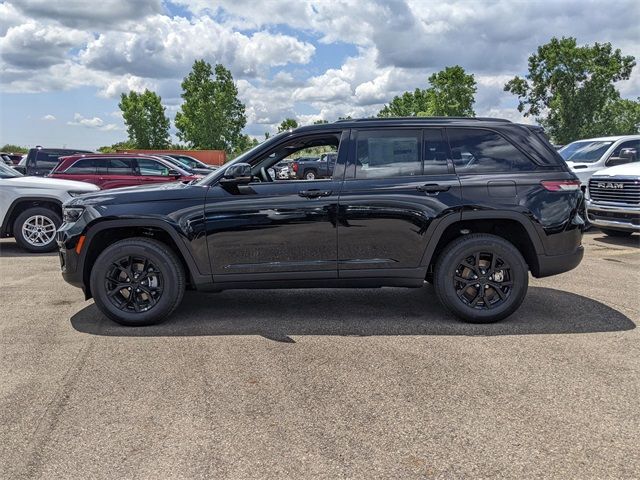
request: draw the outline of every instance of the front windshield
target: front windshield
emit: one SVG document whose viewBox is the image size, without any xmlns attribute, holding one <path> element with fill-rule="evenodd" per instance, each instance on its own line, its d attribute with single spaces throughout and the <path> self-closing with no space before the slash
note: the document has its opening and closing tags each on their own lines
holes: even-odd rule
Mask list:
<svg viewBox="0 0 640 480">
<path fill-rule="evenodd" d="M 579 163 L 592 163 L 598 161 L 614 142 L 608 141 L 580 141 L 578 142 L 574 142 L 561 149 L 558 153 L 561 155 L 564 160 Z"/>
<path fill-rule="evenodd" d="M 10 178 L 19 177 L 23 175 L 13 168 L 6 165 L 2 163 L 0 163 L 0 178 L 7 179 L 5 178 Z"/>
</svg>

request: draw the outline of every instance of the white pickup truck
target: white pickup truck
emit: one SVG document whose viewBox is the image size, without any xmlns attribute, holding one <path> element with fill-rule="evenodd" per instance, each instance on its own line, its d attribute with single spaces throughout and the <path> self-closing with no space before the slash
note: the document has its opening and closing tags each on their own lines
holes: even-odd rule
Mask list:
<svg viewBox="0 0 640 480">
<path fill-rule="evenodd" d="M 640 232 L 640 162 L 636 161 L 632 163 L 604 169 L 596 172 L 590 178 L 587 193 L 587 213 L 589 221 L 600 229 L 606 234 L 612 236 L 628 236 L 635 232 Z"/>
<path fill-rule="evenodd" d="M 62 204 L 73 197 L 86 193 L 99 190 L 98 186 L 88 183 L 40 177 L 28 177 L 24 176 L 12 168 L 0 162 L 0 237 L 14 237 L 19 245 L 26 250 L 35 253 L 52 251 L 56 249 L 55 235 L 57 228 L 62 224 Z"/>
</svg>

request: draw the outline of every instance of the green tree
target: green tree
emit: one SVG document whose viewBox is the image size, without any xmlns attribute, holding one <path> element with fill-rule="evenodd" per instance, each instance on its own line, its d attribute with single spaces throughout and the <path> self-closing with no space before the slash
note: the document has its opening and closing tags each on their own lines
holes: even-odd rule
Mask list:
<svg viewBox="0 0 640 480">
<path fill-rule="evenodd" d="M 298 127 L 298 122 L 294 119 L 290 118 L 286 118 L 286 119 L 282 121 L 278 128 L 278 133 L 292 129 L 294 129 Z"/>
<path fill-rule="evenodd" d="M 165 114 L 165 109 L 162 105 L 160 96 L 147 89 L 142 93 L 131 91 L 127 94 L 122 93 L 119 105 L 127 130 L 129 141 L 135 148 L 150 149 L 158 149 L 167 148 L 170 144 L 170 137 L 169 133 L 170 121 Z"/>
<path fill-rule="evenodd" d="M 326 124 L 329 122 L 326 120 L 322 119 L 318 119 L 313 122 L 314 125 L 321 124 Z"/>
<path fill-rule="evenodd" d="M 246 134 L 240 135 L 240 137 L 234 148 L 227 157 L 227 161 L 229 161 L 248 150 L 258 145 L 260 142 L 256 139 Z"/>
<path fill-rule="evenodd" d="M 457 65 L 442 70 L 431 75 L 428 79 L 428 87 L 424 89 L 417 88 L 412 92 L 405 92 L 401 95 L 396 97 L 378 113 L 378 117 L 429 116 L 475 116 L 473 106 L 477 89 L 473 74 L 467 74 L 463 68 Z"/>
<path fill-rule="evenodd" d="M 418 112 L 418 115 L 425 116 L 462 116 L 471 117 L 476 116 L 472 106 L 475 102 L 475 94 L 477 90 L 475 79 L 473 74 L 466 74 L 465 69 L 457 65 L 445 69 L 431 75 L 428 79 L 430 86 L 426 91 L 425 98 L 427 107 L 426 110 Z"/>
<path fill-rule="evenodd" d="M 528 74 L 523 78 L 516 76 L 505 85 L 504 90 L 517 95 L 519 100 L 518 110 L 526 116 L 532 116 L 544 126 L 556 143 L 567 143 L 576 139 L 600 134 L 596 126 L 602 129 L 603 123 L 599 121 L 619 109 L 628 110 L 628 104 L 619 104 L 620 95 L 614 85 L 615 82 L 628 79 L 635 64 L 634 56 L 623 56 L 619 49 L 613 49 L 610 43 L 578 46 L 575 38 L 571 37 L 558 39 L 554 37 L 548 43 L 538 47 L 537 51 L 528 58 Z"/>
<path fill-rule="evenodd" d="M 182 97 L 184 101 L 175 118 L 175 125 L 178 130 L 178 138 L 196 148 L 225 150 L 231 153 L 242 140 L 242 130 L 246 124 L 245 107 L 237 97 L 238 91 L 230 71 L 218 63 L 213 71 L 210 64 L 202 60 L 196 60 L 191 71 L 184 79 L 182 83 Z"/>
<path fill-rule="evenodd" d="M 593 124 L 585 127 L 584 131 L 586 136 L 592 137 L 599 136 L 626 135 L 640 133 L 640 97 L 637 101 L 626 99 L 619 99 L 609 102 L 600 114 L 596 116 Z"/>
<path fill-rule="evenodd" d="M 133 149 L 137 148 L 136 144 L 135 144 L 129 140 L 125 141 L 119 142 L 109 146 L 100 146 L 97 150 L 102 153 L 114 153 L 118 151 Z"/>
<path fill-rule="evenodd" d="M 0 148 L 0 151 L 8 153 L 28 153 L 28 148 L 12 144 L 6 144 Z"/>
</svg>

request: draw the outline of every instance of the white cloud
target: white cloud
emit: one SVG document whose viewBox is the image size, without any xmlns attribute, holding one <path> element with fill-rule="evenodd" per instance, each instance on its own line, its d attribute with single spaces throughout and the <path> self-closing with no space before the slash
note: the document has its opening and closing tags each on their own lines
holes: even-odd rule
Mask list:
<svg viewBox="0 0 640 480">
<path fill-rule="evenodd" d="M 137 22 L 148 15 L 163 13 L 162 0 L 96 0 L 92 1 L 78 0 L 12 0 L 11 3 L 24 14 L 32 18 L 43 20 L 51 20 L 73 28 L 118 28 L 133 22 Z"/>
<path fill-rule="evenodd" d="M 46 121 L 55 121 L 56 119 L 56 117 L 55 116 L 51 114 L 47 114 L 42 117 L 41 120 Z"/>
<path fill-rule="evenodd" d="M 88 128 L 94 129 L 98 129 L 104 131 L 113 131 L 119 129 L 118 125 L 112 123 L 106 124 L 101 118 L 96 116 L 91 118 L 87 118 L 79 113 L 75 113 L 73 121 L 68 121 L 67 124 L 73 126 L 82 126 Z"/>
</svg>

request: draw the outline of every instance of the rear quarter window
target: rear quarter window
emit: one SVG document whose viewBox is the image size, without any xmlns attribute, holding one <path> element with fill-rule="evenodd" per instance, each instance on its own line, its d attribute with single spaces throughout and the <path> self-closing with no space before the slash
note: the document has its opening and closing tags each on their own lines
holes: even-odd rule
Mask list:
<svg viewBox="0 0 640 480">
<path fill-rule="evenodd" d="M 451 128 L 447 130 L 452 157 L 456 172 L 460 174 L 505 173 L 511 173 L 534 170 L 536 166 L 531 160 L 512 144 L 499 134 L 490 130 L 474 129 Z"/>
</svg>

